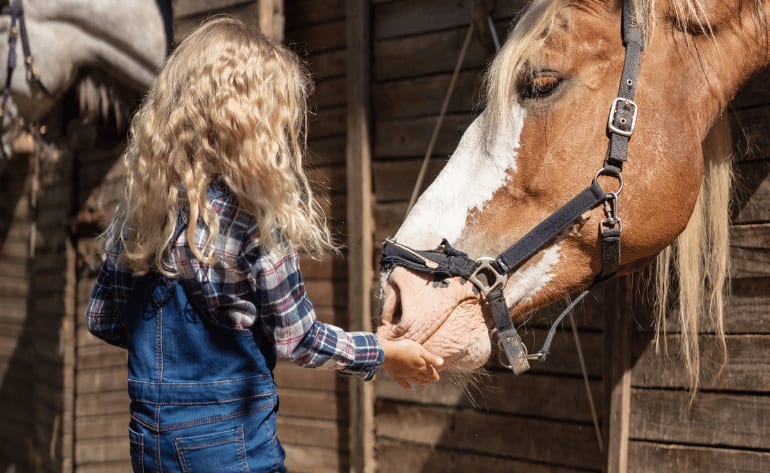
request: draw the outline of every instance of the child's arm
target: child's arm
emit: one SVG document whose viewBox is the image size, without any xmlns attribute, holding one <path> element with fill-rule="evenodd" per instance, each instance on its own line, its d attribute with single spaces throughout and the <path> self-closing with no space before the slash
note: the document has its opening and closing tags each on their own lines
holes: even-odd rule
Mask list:
<svg viewBox="0 0 770 473">
<path fill-rule="evenodd" d="M 347 332 L 335 326 L 318 321 L 312 303 L 306 293 L 299 267 L 298 254 L 282 256 L 262 255 L 252 252 L 249 264 L 249 280 L 258 302 L 259 312 L 264 330 L 272 340 L 279 356 L 290 359 L 301 366 L 307 367 L 330 366 L 344 373 L 359 375 L 366 380 L 371 379 L 383 363 L 386 370 L 403 386 L 408 386 L 410 382 L 425 383 L 437 380 L 438 375 L 434 367 L 441 366 L 439 360 L 414 341 L 385 341 L 381 343 L 372 332 Z"/>
<path fill-rule="evenodd" d="M 121 309 L 127 300 L 132 284 L 132 275 L 128 270 L 116 263 L 117 255 L 108 251 L 92 292 L 86 312 L 86 319 L 87 327 L 90 333 L 108 343 L 124 348 L 126 347 L 126 333 L 125 328 L 120 317 Z"/>
</svg>

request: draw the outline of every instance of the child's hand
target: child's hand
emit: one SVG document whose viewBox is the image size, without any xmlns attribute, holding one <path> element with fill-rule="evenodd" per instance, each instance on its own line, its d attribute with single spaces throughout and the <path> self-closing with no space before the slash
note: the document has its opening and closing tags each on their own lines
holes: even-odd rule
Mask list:
<svg viewBox="0 0 770 473">
<path fill-rule="evenodd" d="M 409 381 L 421 384 L 438 381 L 439 377 L 437 370 L 444 363 L 443 359 L 434 355 L 428 351 L 420 344 L 411 340 L 391 340 L 379 339 L 380 343 L 383 349 L 385 356 L 383 367 L 403 388 L 407 389 L 411 388 Z"/>
</svg>

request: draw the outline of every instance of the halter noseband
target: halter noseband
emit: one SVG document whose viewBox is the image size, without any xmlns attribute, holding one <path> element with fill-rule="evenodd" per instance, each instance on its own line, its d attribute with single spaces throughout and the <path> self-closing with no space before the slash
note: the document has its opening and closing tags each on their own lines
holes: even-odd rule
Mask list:
<svg viewBox="0 0 770 473">
<path fill-rule="evenodd" d="M 623 188 L 622 167 L 627 158 L 629 140 L 635 129 L 638 107 L 634 100 L 641 57 L 645 42 L 644 33 L 646 16 L 635 17 L 631 0 L 623 0 L 622 35 L 625 51 L 625 58 L 618 95 L 612 102 L 607 127 L 609 138 L 608 150 L 603 167 L 599 169 L 590 185 L 553 213 L 495 258 L 484 256 L 475 260 L 451 246 L 445 239 L 436 250 L 415 250 L 388 238 L 382 250 L 381 269 L 386 270 L 399 266 L 441 277 L 461 277 L 473 283 L 485 297 L 494 319 L 499 343 L 514 374 L 521 374 L 529 369 L 529 360 L 545 361 L 556 329 L 561 321 L 590 290 L 585 290 L 557 317 L 549 331 L 543 346 L 535 355 L 528 353 L 512 322 L 503 292 L 509 274 L 518 269 L 575 222 L 586 212 L 603 204 L 605 217 L 599 224 L 599 232 L 602 244 L 602 271 L 594 284 L 612 278 L 620 267 L 620 241 L 622 225 L 618 212 L 618 195 Z M 597 182 L 602 175 L 618 180 L 616 191 L 605 191 Z"/>
</svg>

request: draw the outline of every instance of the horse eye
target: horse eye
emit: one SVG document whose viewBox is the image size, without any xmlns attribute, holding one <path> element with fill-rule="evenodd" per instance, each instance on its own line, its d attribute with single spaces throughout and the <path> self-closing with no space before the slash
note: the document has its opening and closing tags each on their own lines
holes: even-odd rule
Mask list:
<svg viewBox="0 0 770 473">
<path fill-rule="evenodd" d="M 522 100 L 541 99 L 552 95 L 561 83 L 562 79 L 555 75 L 547 74 L 540 75 L 534 75 L 520 82 L 517 88 L 519 96 Z"/>
</svg>

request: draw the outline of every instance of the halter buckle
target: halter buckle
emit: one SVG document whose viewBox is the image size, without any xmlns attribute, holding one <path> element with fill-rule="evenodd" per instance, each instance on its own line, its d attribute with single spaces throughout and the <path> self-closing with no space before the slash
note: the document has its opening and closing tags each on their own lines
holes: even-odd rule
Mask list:
<svg viewBox="0 0 770 473">
<path fill-rule="evenodd" d="M 610 112 L 608 122 L 608 127 L 611 132 L 622 136 L 629 137 L 634 133 L 638 111 L 638 106 L 633 100 L 621 97 L 617 97 L 613 101 Z"/>
<path fill-rule="evenodd" d="M 481 257 L 476 260 L 476 266 L 473 272 L 467 279 L 472 283 L 486 296 L 494 289 L 503 287 L 508 279 L 507 274 L 499 272 L 495 265 L 495 259 L 491 257 Z"/>
</svg>

